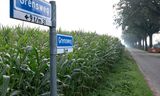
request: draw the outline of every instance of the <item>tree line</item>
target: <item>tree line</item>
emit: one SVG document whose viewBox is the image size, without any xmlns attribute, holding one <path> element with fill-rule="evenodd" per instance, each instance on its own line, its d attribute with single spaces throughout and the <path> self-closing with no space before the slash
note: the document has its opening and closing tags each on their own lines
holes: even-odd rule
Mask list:
<svg viewBox="0 0 160 96">
<path fill-rule="evenodd" d="M 118 12 L 116 16 L 115 21 L 118 25 L 118 26 L 122 26 L 122 37 L 125 43 L 130 46 L 135 47 L 135 46 L 142 47 L 146 49 L 149 47 L 151 48 L 153 45 L 152 41 L 153 35 L 154 33 L 158 33 L 160 28 L 160 0 L 120 0 L 114 7 L 117 11 Z M 149 37 L 149 44 L 147 44 L 147 37 Z M 143 41 L 143 45 L 142 43 Z"/>
</svg>

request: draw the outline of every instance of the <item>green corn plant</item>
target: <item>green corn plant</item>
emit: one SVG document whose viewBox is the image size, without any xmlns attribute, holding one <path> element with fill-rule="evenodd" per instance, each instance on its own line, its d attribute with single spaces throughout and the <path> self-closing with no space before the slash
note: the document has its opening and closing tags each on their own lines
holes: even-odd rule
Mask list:
<svg viewBox="0 0 160 96">
<path fill-rule="evenodd" d="M 43 31 L 38 29 L 26 28 L 20 26 L 15 27 L 2 27 L 0 30 L 0 86 L 4 86 L 3 90 L 5 90 L 3 95 L 10 96 L 48 96 L 50 93 L 50 78 L 49 69 L 50 65 L 49 46 L 49 35 L 47 31 Z M 74 49 L 73 53 L 69 53 L 57 55 L 57 74 L 58 94 L 61 96 L 87 96 L 91 92 L 95 91 L 98 86 L 103 80 L 103 74 L 109 74 L 110 70 L 112 70 L 116 64 L 117 64 L 121 57 L 124 49 L 120 41 L 116 38 L 110 36 L 104 35 L 99 35 L 95 33 L 79 31 L 74 31 L 70 32 L 59 30 L 58 29 L 57 33 L 72 35 L 74 38 Z M 3 76 L 9 76 L 9 78 L 6 78 L 6 83 L 3 82 L 4 78 Z M 0 91 L 2 96 L 2 87 L 1 87 Z"/>
<path fill-rule="evenodd" d="M 0 94 L 1 92 L 1 96 L 6 96 L 9 83 L 10 79 L 10 77 L 5 75 L 3 75 L 3 83 L 0 89 L 1 89 Z"/>
</svg>

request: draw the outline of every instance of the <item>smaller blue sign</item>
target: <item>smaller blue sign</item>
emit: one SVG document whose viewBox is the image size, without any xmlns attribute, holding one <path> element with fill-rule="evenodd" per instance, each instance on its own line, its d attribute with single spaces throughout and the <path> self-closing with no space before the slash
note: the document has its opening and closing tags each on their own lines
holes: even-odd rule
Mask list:
<svg viewBox="0 0 160 96">
<path fill-rule="evenodd" d="M 68 35 L 57 34 L 57 48 L 68 48 L 73 47 L 73 37 Z"/>
</svg>

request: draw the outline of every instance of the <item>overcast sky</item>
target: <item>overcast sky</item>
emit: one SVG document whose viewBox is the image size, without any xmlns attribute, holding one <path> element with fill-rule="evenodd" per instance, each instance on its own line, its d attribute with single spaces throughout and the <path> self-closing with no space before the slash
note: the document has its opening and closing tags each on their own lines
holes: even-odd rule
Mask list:
<svg viewBox="0 0 160 96">
<path fill-rule="evenodd" d="M 119 0 L 55 0 L 57 4 L 57 28 L 61 28 L 60 27 L 65 30 L 79 30 L 91 31 L 95 31 L 99 34 L 107 34 L 120 37 L 121 33 L 120 30 L 116 30 L 114 26 L 113 25 L 113 8 L 112 10 L 113 3 L 117 2 Z M 9 18 L 9 0 L 0 0 L 0 24 L 5 25 L 13 26 L 14 25 L 18 25 L 18 24 L 22 25 L 22 22 L 18 20 L 12 19 Z M 48 28 L 34 24 L 24 22 L 24 25 L 27 26 L 33 26 L 43 28 Z M 51 0 L 47 0 L 45 1 L 49 1 Z"/>
</svg>

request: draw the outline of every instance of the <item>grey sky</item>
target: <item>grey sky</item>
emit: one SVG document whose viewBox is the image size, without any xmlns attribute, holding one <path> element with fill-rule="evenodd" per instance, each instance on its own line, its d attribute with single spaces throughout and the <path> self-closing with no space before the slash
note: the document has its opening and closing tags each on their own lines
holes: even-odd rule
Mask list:
<svg viewBox="0 0 160 96">
<path fill-rule="evenodd" d="M 113 11 L 112 7 L 114 2 L 117 2 L 118 0 L 109 0 L 56 0 L 57 6 L 57 28 L 61 27 L 62 29 L 67 30 L 78 30 L 80 29 L 86 31 L 95 31 L 99 34 L 107 34 L 120 37 L 121 32 L 119 31 L 121 30 L 116 30 L 114 26 L 113 25 L 113 20 L 112 15 L 113 17 Z M 22 25 L 22 22 L 18 20 L 10 19 L 9 16 L 9 0 L 0 0 L 0 23 L 3 25 L 7 25 L 11 26 L 18 25 L 18 24 Z M 47 27 L 40 26 L 38 25 L 25 22 L 24 21 L 24 25 L 27 26 L 31 26 L 43 28 L 47 29 Z M 49 1 L 51 0 L 47 0 L 45 1 Z"/>
</svg>

